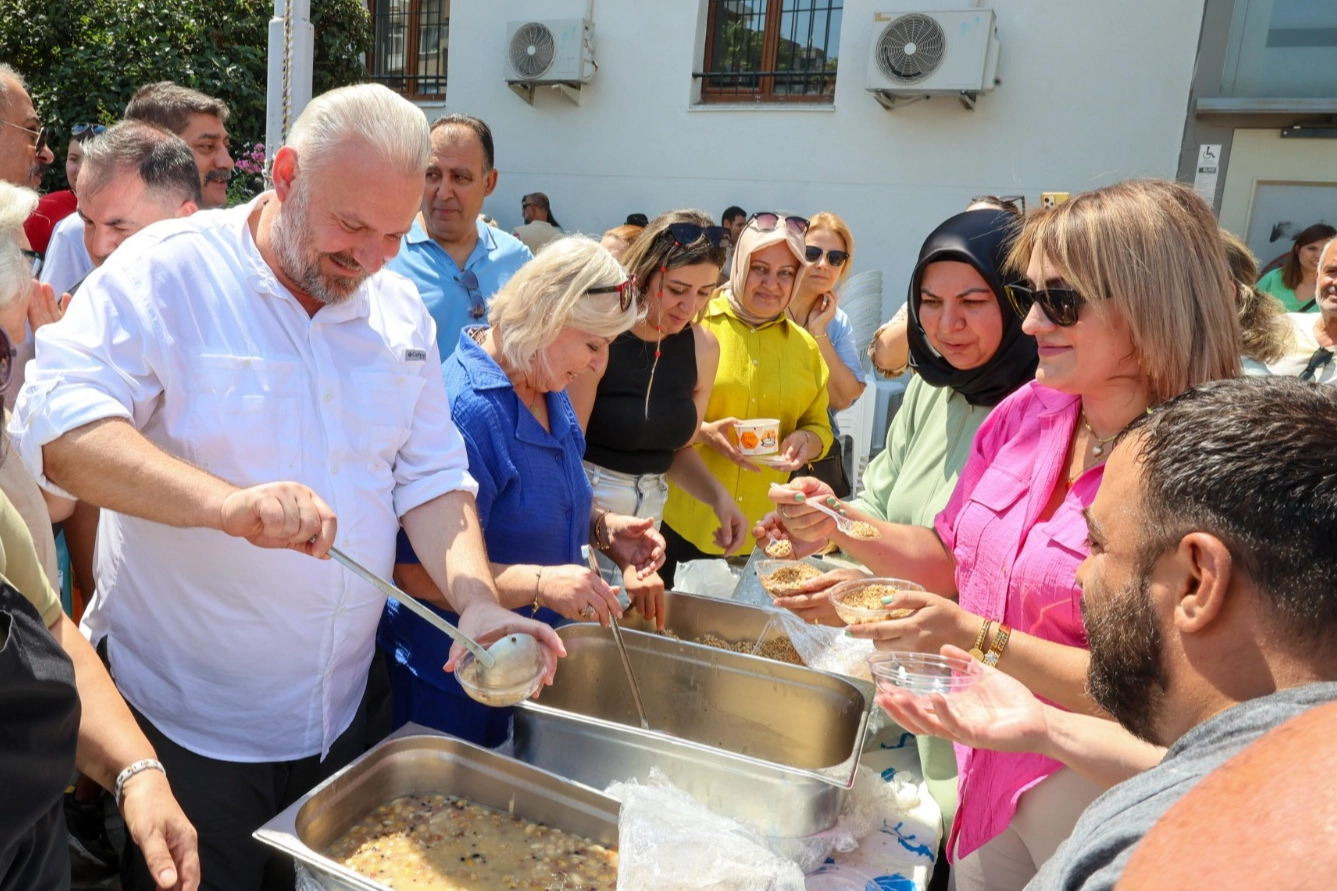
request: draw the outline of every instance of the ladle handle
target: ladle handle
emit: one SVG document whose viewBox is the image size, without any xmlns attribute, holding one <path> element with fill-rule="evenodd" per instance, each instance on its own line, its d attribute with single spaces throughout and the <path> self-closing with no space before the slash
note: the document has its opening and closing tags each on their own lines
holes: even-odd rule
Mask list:
<svg viewBox="0 0 1337 891">
<path fill-rule="evenodd" d="M 492 668 L 496 659 L 474 640 L 431 610 L 391 583 L 372 572 L 354 560 L 336 547 L 331 547 L 328 552 L 333 559 L 398 603 L 453 639 L 470 651 L 485 669 Z"/>
</svg>

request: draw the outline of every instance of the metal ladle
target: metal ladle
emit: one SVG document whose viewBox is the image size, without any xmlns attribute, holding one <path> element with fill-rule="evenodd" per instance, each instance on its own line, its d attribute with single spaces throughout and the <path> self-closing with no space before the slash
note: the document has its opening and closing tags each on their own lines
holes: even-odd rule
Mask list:
<svg viewBox="0 0 1337 891">
<path fill-rule="evenodd" d="M 373 573 L 336 547 L 330 547 L 328 553 L 336 561 L 395 601 L 459 643 L 472 653 L 485 671 L 495 670 L 497 660 L 492 654 L 466 634 L 390 582 Z"/>
<path fill-rule="evenodd" d="M 614 613 L 610 610 L 608 615 L 609 623 L 633 696 L 637 710 L 641 728 L 646 730 L 650 729 L 638 684 L 635 678 L 618 622 Z M 581 550 L 583 558 L 587 560 L 592 572 L 601 576 L 600 569 L 591 549 L 588 545 L 582 545 Z"/>
</svg>

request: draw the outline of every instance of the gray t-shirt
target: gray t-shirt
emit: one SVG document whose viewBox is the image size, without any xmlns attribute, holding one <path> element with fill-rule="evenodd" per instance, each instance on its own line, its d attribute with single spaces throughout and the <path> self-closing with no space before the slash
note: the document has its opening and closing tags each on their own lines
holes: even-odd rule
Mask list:
<svg viewBox="0 0 1337 891">
<path fill-rule="evenodd" d="M 1114 888 L 1139 841 L 1166 812 L 1208 774 L 1274 727 L 1309 709 L 1337 699 L 1337 683 L 1328 682 L 1289 689 L 1233 706 L 1193 728 L 1170 747 L 1162 761 L 1156 766 L 1113 787 L 1086 808 L 1070 835 L 1027 886 L 1025 891 L 1107 891 Z"/>
</svg>

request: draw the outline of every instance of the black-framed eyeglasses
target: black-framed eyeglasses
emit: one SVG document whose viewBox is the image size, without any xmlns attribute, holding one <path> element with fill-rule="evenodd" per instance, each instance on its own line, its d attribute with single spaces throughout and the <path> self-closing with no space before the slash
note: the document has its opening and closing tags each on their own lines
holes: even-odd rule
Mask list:
<svg viewBox="0 0 1337 891">
<path fill-rule="evenodd" d="M 823 251 L 819 246 L 810 245 L 805 248 L 805 258 L 808 263 L 815 264 L 819 262 L 823 255 L 827 256 L 829 265 L 834 268 L 840 268 L 846 263 L 850 255 L 848 251 L 836 250 Z"/>
<path fill-rule="evenodd" d="M 585 292 L 592 295 L 617 293 L 619 298 L 619 307 L 622 312 L 626 312 L 630 307 L 636 296 L 636 277 L 634 275 L 628 277 L 625 281 L 617 285 L 592 287 Z"/>
<path fill-rule="evenodd" d="M 756 212 L 749 217 L 748 224 L 756 223 L 758 231 L 769 231 L 778 227 L 782 223 L 791 231 L 801 236 L 807 233 L 809 222 L 806 218 L 795 216 L 782 216 L 774 212 Z"/>
<path fill-rule="evenodd" d="M 970 204 L 987 203 L 995 206 L 1007 212 L 1017 215 L 1024 215 L 1026 210 L 1025 195 L 1016 194 L 1003 196 L 989 195 L 979 195 L 971 199 Z"/>
<path fill-rule="evenodd" d="M 71 137 L 82 142 L 86 138 L 99 136 L 106 132 L 108 127 L 104 125 L 92 123 L 79 123 L 72 126 L 70 132 Z"/>
<path fill-rule="evenodd" d="M 661 238 L 671 238 L 679 247 L 688 247 L 704 237 L 713 246 L 718 248 L 725 246 L 729 233 L 727 228 L 719 226 L 702 226 L 691 223 L 672 223 L 664 232 Z"/>
<path fill-rule="evenodd" d="M 1033 289 L 1027 286 L 1018 284 L 1007 284 L 1004 288 L 1010 303 L 1018 315 L 1023 319 L 1028 315 L 1032 306 L 1038 304 L 1042 311 L 1051 322 L 1061 327 L 1068 327 L 1077 323 L 1080 307 L 1087 302 L 1086 298 L 1074 289 L 1066 287 L 1050 287 L 1042 289 Z"/>
<path fill-rule="evenodd" d="M 3 326 L 0 326 L 0 390 L 6 389 L 11 381 L 17 354 L 17 350 L 13 344 Z"/>
<path fill-rule="evenodd" d="M 33 149 L 34 154 L 40 156 L 47 144 L 49 132 L 47 127 L 42 126 L 35 130 L 23 126 L 0 118 L 0 122 L 36 136 Z"/>
<path fill-rule="evenodd" d="M 44 256 L 42 253 L 34 250 L 21 248 L 20 252 L 29 262 L 32 277 L 37 277 L 41 272 Z"/>
<path fill-rule="evenodd" d="M 486 307 L 477 276 L 472 270 L 464 270 L 457 280 L 465 289 L 470 303 L 469 316 L 475 320 L 482 319 L 486 312 Z"/>
<path fill-rule="evenodd" d="M 1306 367 L 1298 376 L 1300 380 L 1311 382 L 1315 380 L 1319 372 L 1332 361 L 1334 354 L 1331 348 L 1320 347 L 1312 355 Z"/>
</svg>

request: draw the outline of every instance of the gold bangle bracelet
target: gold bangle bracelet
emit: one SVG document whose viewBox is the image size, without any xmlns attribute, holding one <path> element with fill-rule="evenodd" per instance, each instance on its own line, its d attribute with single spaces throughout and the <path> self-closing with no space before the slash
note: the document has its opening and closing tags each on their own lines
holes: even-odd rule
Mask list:
<svg viewBox="0 0 1337 891">
<path fill-rule="evenodd" d="M 998 631 L 994 638 L 992 645 L 983 660 L 985 665 L 992 667 L 996 666 L 1009 640 L 1011 631 L 1010 627 L 1004 624 L 1000 623 L 998 627 Z"/>
<path fill-rule="evenodd" d="M 985 653 L 985 648 L 988 637 L 988 633 L 992 624 L 992 620 L 985 618 L 975 640 L 969 651 L 970 656 L 978 661 L 983 661 Z"/>
<path fill-rule="evenodd" d="M 541 564 L 537 569 L 534 593 L 532 606 L 531 617 L 535 616 L 540 607 L 540 591 L 542 571 L 544 567 Z"/>
</svg>

